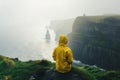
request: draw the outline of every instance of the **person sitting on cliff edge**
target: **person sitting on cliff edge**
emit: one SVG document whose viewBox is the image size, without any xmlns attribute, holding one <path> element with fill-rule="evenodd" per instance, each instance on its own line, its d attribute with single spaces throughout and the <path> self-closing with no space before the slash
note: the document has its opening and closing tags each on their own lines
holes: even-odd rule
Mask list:
<svg viewBox="0 0 120 80">
<path fill-rule="evenodd" d="M 67 45 L 68 41 L 67 37 L 64 35 L 60 35 L 59 40 L 58 46 L 54 49 L 52 56 L 53 58 L 56 62 L 56 71 L 62 73 L 70 72 L 71 70 L 73 60 L 73 56 L 72 51 Z"/>
</svg>

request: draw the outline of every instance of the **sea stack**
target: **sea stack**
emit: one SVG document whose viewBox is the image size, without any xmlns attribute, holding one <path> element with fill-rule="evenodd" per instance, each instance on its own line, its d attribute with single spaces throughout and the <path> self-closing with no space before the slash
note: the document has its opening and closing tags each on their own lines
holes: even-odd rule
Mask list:
<svg viewBox="0 0 120 80">
<path fill-rule="evenodd" d="M 50 40 L 50 33 L 48 29 L 47 28 L 46 36 L 46 40 Z"/>
</svg>

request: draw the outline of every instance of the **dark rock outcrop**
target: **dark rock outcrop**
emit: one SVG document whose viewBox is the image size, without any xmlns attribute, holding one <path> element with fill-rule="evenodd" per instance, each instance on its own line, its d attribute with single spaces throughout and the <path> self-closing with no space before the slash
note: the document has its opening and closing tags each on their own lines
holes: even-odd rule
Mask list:
<svg viewBox="0 0 120 80">
<path fill-rule="evenodd" d="M 93 65 L 98 65 L 96 66 L 106 69 L 113 70 L 120 70 L 120 62 L 119 64 L 120 58 L 120 25 L 120 16 L 80 16 L 82 17 L 77 17 L 73 25 L 72 33 L 68 34 L 69 38 L 69 45 L 72 49 L 74 54 L 75 59 L 79 60 L 86 64 Z"/>
<path fill-rule="evenodd" d="M 43 70 L 39 70 L 35 73 L 37 74 L 35 74 L 32 76 L 31 76 L 30 80 L 95 80 L 95 78 L 91 76 L 91 75 L 87 73 L 82 70 L 80 72 L 80 69 L 74 68 L 69 72 L 65 73 L 60 73 L 56 71 L 54 70 L 56 69 Z"/>
</svg>

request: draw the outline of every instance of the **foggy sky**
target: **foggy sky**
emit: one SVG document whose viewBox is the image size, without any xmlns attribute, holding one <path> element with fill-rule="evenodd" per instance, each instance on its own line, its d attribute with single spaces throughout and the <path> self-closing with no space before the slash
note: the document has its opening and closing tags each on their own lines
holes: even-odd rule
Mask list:
<svg viewBox="0 0 120 80">
<path fill-rule="evenodd" d="M 120 1 L 120 0 L 0 0 L 0 27 L 2 26 L 6 27 L 5 26 L 13 27 L 14 26 L 18 27 L 21 26 L 31 27 L 29 26 L 43 26 L 47 24 L 51 20 L 61 19 L 74 18 L 77 16 L 84 15 L 82 14 L 86 13 L 86 15 L 94 15 L 111 14 L 119 14 L 120 12 L 120 7 L 119 9 Z"/>
<path fill-rule="evenodd" d="M 25 45 L 23 44 L 29 41 L 27 40 L 35 40 L 36 38 L 38 39 L 43 32 L 42 31 L 40 28 L 40 27 L 44 27 L 47 25 L 49 25 L 49 21 L 52 20 L 61 20 L 70 18 L 74 18 L 78 16 L 82 16 L 85 12 L 86 15 L 94 15 L 113 14 L 119 14 L 120 12 L 120 7 L 119 9 L 120 1 L 120 0 L 0 0 L 0 55 L 1 53 L 3 54 L 7 52 L 9 53 L 15 51 L 18 45 Z"/>
</svg>

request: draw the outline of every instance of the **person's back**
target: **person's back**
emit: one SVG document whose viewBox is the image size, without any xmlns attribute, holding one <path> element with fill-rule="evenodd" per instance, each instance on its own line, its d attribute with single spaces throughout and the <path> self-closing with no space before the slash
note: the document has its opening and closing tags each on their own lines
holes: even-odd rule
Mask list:
<svg viewBox="0 0 120 80">
<path fill-rule="evenodd" d="M 68 41 L 68 40 L 66 36 L 62 35 L 61 35 L 59 39 L 59 44 L 54 50 L 53 54 L 53 58 L 56 62 L 56 71 L 63 73 L 68 72 L 71 70 L 71 67 L 73 59 L 72 52 L 70 48 L 66 46 L 68 45 L 66 45 Z"/>
</svg>

